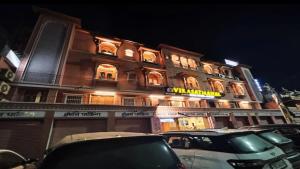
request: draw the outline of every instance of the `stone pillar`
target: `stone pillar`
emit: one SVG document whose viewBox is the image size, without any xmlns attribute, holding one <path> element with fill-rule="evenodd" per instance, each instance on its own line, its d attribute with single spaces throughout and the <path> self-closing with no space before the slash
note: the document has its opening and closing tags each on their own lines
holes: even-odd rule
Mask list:
<svg viewBox="0 0 300 169">
<path fill-rule="evenodd" d="M 116 120 L 115 116 L 115 112 L 108 112 L 107 125 L 107 131 L 115 131 L 115 124 Z"/>
<path fill-rule="evenodd" d="M 273 123 L 274 124 L 278 123 L 277 122 L 275 116 L 270 116 Z"/>
<path fill-rule="evenodd" d="M 56 89 L 49 89 L 47 99 L 47 101 L 45 102 L 50 103 L 55 103 L 56 101 L 57 93 L 58 95 L 58 90 Z"/>
<path fill-rule="evenodd" d="M 234 128 L 238 128 L 237 122 L 233 112 L 232 112 L 228 114 L 230 115 L 229 116 L 230 120 L 228 120 L 232 123 L 233 127 Z"/>
<path fill-rule="evenodd" d="M 48 144 L 50 144 L 52 134 L 52 130 L 54 121 L 54 111 L 47 111 L 46 110 L 45 115 L 43 122 L 42 133 L 40 145 L 40 159 L 43 158 L 43 153 L 44 155 L 45 151 L 49 146 Z"/>
<path fill-rule="evenodd" d="M 253 118 L 252 120 L 251 114 L 248 113 L 248 117 L 247 115 L 249 123 L 250 126 L 254 125 Z"/>
</svg>

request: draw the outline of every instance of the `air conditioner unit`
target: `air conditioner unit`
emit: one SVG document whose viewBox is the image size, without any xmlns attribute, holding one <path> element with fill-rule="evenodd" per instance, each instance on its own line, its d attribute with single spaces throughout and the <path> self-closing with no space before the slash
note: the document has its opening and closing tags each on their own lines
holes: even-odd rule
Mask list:
<svg viewBox="0 0 300 169">
<path fill-rule="evenodd" d="M 0 93 L 1 93 L 5 95 L 7 95 L 11 87 L 10 85 L 3 81 L 0 81 Z"/>
<path fill-rule="evenodd" d="M 11 82 L 13 81 L 15 77 L 15 73 L 13 72 L 9 69 L 0 69 L 0 80 L 7 80 Z"/>
</svg>

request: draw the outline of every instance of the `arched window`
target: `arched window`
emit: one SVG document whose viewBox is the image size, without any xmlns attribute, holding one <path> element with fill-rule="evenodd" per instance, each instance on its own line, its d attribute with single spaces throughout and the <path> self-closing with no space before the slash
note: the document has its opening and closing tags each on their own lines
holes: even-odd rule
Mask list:
<svg viewBox="0 0 300 169">
<path fill-rule="evenodd" d="M 215 91 L 217 91 L 221 93 L 224 93 L 224 88 L 221 82 L 219 81 L 214 81 L 214 87 Z"/>
<path fill-rule="evenodd" d="M 188 67 L 188 61 L 186 57 L 180 57 L 180 60 L 182 67 L 187 69 Z"/>
<path fill-rule="evenodd" d="M 174 66 L 179 67 L 180 67 L 180 60 L 178 55 L 171 55 L 172 63 L 173 61 Z"/>
<path fill-rule="evenodd" d="M 118 73 L 116 67 L 112 65 L 108 64 L 100 64 L 97 69 L 96 78 L 96 79 L 107 80 L 115 80 L 116 82 Z"/>
<path fill-rule="evenodd" d="M 203 68 L 204 68 L 204 72 L 209 74 L 213 74 L 213 70 L 210 65 L 205 64 Z"/>
<path fill-rule="evenodd" d="M 188 62 L 188 64 L 190 68 L 195 70 L 196 68 L 197 70 L 197 65 L 194 59 L 190 59 L 189 57 Z"/>
<path fill-rule="evenodd" d="M 164 79 L 162 75 L 158 72 L 154 71 L 150 71 L 152 72 L 149 72 L 148 77 L 148 83 L 151 85 L 160 86 L 158 85 L 163 85 L 163 79 Z"/>
<path fill-rule="evenodd" d="M 107 42 L 101 42 L 99 46 L 100 48 L 100 53 L 102 53 L 112 55 L 116 55 L 117 48 L 113 43 Z"/>
<path fill-rule="evenodd" d="M 155 63 L 156 61 L 156 55 L 152 52 L 147 51 L 143 52 L 143 60 L 147 62 Z"/>
<path fill-rule="evenodd" d="M 239 84 L 235 84 L 237 85 L 233 85 L 235 86 L 234 89 L 236 94 L 239 95 L 245 95 L 245 93 L 244 88 Z"/>
<path fill-rule="evenodd" d="M 199 84 L 196 78 L 192 77 L 187 77 L 186 80 L 186 86 L 189 88 L 193 89 L 194 88 L 198 88 L 199 86 Z"/>
</svg>

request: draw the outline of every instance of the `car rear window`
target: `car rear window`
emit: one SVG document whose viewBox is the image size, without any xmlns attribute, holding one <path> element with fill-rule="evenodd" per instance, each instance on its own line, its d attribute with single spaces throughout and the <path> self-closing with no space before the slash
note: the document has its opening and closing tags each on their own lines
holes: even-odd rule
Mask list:
<svg viewBox="0 0 300 169">
<path fill-rule="evenodd" d="M 263 132 L 258 134 L 261 136 L 272 143 L 281 144 L 287 143 L 292 141 L 291 140 L 281 135 L 270 131 L 271 132 Z"/>
<path fill-rule="evenodd" d="M 266 151 L 273 148 L 274 146 L 268 142 L 258 136 L 254 134 L 248 134 L 246 135 L 233 135 L 229 138 L 228 142 L 233 149 L 238 153 L 256 153 Z"/>
<path fill-rule="evenodd" d="M 161 138 L 142 137 L 140 138 L 122 138 L 107 140 L 91 141 L 73 144 L 58 148 L 48 155 L 39 169 L 64 169 L 68 168 L 77 169 L 148 169 L 175 169 L 179 162 L 176 156 L 163 139 Z"/>
</svg>

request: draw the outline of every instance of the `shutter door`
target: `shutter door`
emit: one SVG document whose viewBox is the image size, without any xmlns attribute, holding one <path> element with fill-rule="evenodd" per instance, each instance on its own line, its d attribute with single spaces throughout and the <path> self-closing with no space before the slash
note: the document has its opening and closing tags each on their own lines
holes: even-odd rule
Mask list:
<svg viewBox="0 0 300 169">
<path fill-rule="evenodd" d="M 126 118 L 122 119 L 116 119 L 115 130 L 118 131 L 136 132 L 151 133 L 151 125 L 150 118 Z"/>
<path fill-rule="evenodd" d="M 277 124 L 285 124 L 285 120 L 283 116 L 277 116 L 275 117 L 276 123 Z"/>
<path fill-rule="evenodd" d="M 267 124 L 273 124 L 272 119 L 271 121 L 271 117 L 267 116 L 261 116 L 259 117 L 260 119 L 260 124 L 264 124 L 262 125 Z"/>
<path fill-rule="evenodd" d="M 73 134 L 85 133 L 92 132 L 100 132 L 107 131 L 107 123 L 106 119 L 86 119 L 84 120 L 80 119 L 76 119 L 58 120 L 56 119 L 54 123 L 53 130 L 52 134 L 51 145 L 55 144 L 56 142 L 60 140 L 65 136 Z"/>
<path fill-rule="evenodd" d="M 248 120 L 248 117 L 235 117 L 237 123 L 237 127 L 247 126 L 251 125 L 250 124 Z"/>
<path fill-rule="evenodd" d="M 35 158 L 40 156 L 42 132 L 43 125 L 43 121 L 41 120 L 1 120 L 0 123 L 0 149 L 9 149 L 21 154 L 22 155 L 27 158 Z"/>
<path fill-rule="evenodd" d="M 229 127 L 229 117 L 215 117 L 215 128 L 220 128 Z"/>
</svg>

